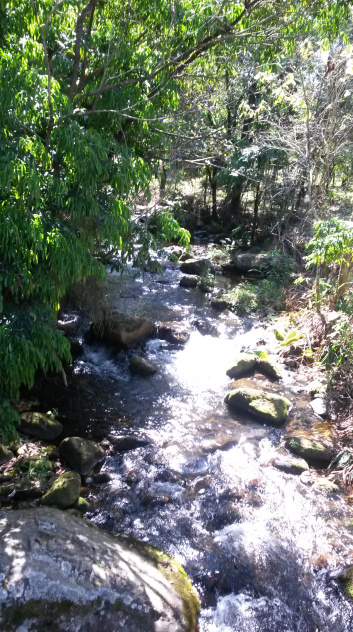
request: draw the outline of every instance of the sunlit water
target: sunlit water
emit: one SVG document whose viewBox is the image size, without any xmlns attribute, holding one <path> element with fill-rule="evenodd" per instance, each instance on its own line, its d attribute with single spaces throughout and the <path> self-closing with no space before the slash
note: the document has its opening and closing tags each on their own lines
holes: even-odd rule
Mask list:
<svg viewBox="0 0 353 632">
<path fill-rule="evenodd" d="M 176 347 L 158 339 L 151 340 L 146 347 L 146 356 L 159 366 L 158 374 L 148 379 L 130 375 L 126 353 L 116 354 L 104 346 L 85 344 L 85 354 L 75 364 L 75 375 L 94 377 L 97 398 L 105 397 L 106 416 L 112 414 L 111 433 L 145 438 L 149 445 L 107 458 L 104 467 L 111 475 L 111 481 L 96 492 L 96 508 L 90 518 L 109 530 L 124 532 L 163 548 L 183 565 L 197 588 L 203 606 L 200 618 L 200 632 L 345 632 L 353 629 L 352 608 L 344 599 L 335 580 L 336 570 L 353 561 L 353 538 L 345 527 L 352 515 L 340 496 L 328 496 L 307 486 L 297 477 L 282 473 L 271 465 L 281 438 L 281 431 L 230 413 L 223 401 L 230 381 L 225 374 L 235 352 L 243 348 L 255 348 L 263 333 L 254 321 L 244 319 L 241 327 L 230 319 L 224 320 L 215 314 L 201 291 L 183 289 L 178 284 L 180 273 L 171 267 L 166 270 L 163 283 L 154 275 L 123 281 L 115 275 L 109 278 L 115 306 L 122 311 L 147 315 L 154 320 L 190 322 L 196 317 L 217 324 L 219 337 L 203 336 L 194 329 L 185 347 Z M 278 387 L 261 378 L 261 385 L 295 398 L 295 380 L 288 375 Z M 114 425 L 113 410 L 122 405 L 127 420 L 126 424 Z"/>
</svg>

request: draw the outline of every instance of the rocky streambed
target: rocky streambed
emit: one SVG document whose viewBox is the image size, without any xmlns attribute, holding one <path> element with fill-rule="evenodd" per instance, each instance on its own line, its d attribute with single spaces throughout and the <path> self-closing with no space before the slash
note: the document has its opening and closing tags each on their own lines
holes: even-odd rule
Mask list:
<svg viewBox="0 0 353 632">
<path fill-rule="evenodd" d="M 105 530 L 138 540 L 172 556 L 176 570 L 181 563 L 195 587 L 202 606 L 198 624 L 204 632 L 256 631 L 351 631 L 352 609 L 341 588 L 353 559 L 353 540 L 350 530 L 351 514 L 340 475 L 340 463 L 327 470 L 338 452 L 326 413 L 309 405 L 322 398 L 322 384 L 313 385 L 310 370 L 293 371 L 283 361 L 281 344 L 271 321 L 258 323 L 255 318 L 240 318 L 230 311 L 215 311 L 209 301 L 220 288 L 227 290 L 233 281 L 216 274 L 212 287 L 201 286 L 208 258 L 203 255 L 200 265 L 181 272 L 178 265 L 166 264 L 163 277 L 149 274 L 142 278 L 110 276 L 108 285 L 113 311 L 88 335 L 89 323 L 73 313 L 62 314 L 62 326 L 75 340 L 77 359 L 67 371 L 68 387 L 59 382 L 37 388 L 42 410 L 58 408 L 57 418 L 63 427 L 49 450 L 47 440 L 23 442 L 13 457 L 1 467 L 3 508 L 18 507 L 16 512 L 3 512 L 4 533 L 14 534 L 10 516 L 18 514 L 24 526 L 22 501 L 38 523 L 51 523 L 45 512 L 57 512 L 66 478 L 75 492 L 68 504 Z M 20 460 L 46 460 L 53 465 L 41 476 L 41 492 L 31 498 L 19 494 Z M 101 579 L 82 564 L 90 583 L 91 604 L 97 603 L 98 620 L 106 609 L 109 622 L 115 606 L 113 596 L 106 602 L 96 588 L 107 588 L 106 559 L 97 554 L 94 564 L 102 570 Z M 196 607 L 190 605 L 193 616 L 188 618 L 176 594 L 175 623 L 153 612 L 149 629 L 175 629 L 162 626 L 195 625 Z M 45 575 L 47 537 L 38 535 L 40 545 L 32 549 L 44 564 L 35 570 Z M 87 621 L 87 627 L 71 627 L 64 617 L 61 629 L 96 629 L 80 605 L 81 621 Z M 96 458 L 85 466 L 76 452 L 84 447 L 93 449 Z M 17 583 L 4 580 L 8 597 L 15 599 Z M 51 552 L 63 545 L 53 532 Z M 181 280 L 186 276 L 196 279 L 196 286 Z M 151 604 L 135 597 L 142 610 Z M 23 429 L 37 406 L 23 418 Z M 127 624 L 126 603 L 120 618 Z M 73 522 L 77 530 L 81 519 L 71 515 Z M 88 543 L 90 538 L 85 531 L 80 540 Z M 22 465 L 27 474 L 35 467 Z M 120 593 L 116 582 L 111 590 Z"/>
</svg>

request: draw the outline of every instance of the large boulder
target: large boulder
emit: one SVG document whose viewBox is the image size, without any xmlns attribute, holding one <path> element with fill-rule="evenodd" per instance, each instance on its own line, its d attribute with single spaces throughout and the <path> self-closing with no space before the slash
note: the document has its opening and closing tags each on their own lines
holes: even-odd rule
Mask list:
<svg viewBox="0 0 353 632">
<path fill-rule="evenodd" d="M 228 393 L 225 399 L 226 403 L 233 409 L 248 412 L 254 415 L 266 423 L 276 426 L 282 425 L 287 418 L 292 403 L 286 398 L 279 395 L 250 388 L 237 388 Z"/>
<path fill-rule="evenodd" d="M 0 552 L 1 568 L 0 613 L 0 629 L 9 632 L 49 630 L 53 632 L 93 632 L 97 630 L 109 632 L 195 632 L 199 606 L 198 600 L 184 571 L 176 562 L 161 550 L 129 538 L 120 537 L 104 532 L 89 522 L 55 508 L 40 508 L 0 513 Z"/>
<path fill-rule="evenodd" d="M 200 276 L 204 275 L 208 272 L 214 273 L 215 269 L 211 261 L 208 259 L 202 258 L 204 259 L 191 259 L 183 262 L 180 268 L 181 271 L 186 274 Z"/>
<path fill-rule="evenodd" d="M 257 271 L 262 271 L 272 265 L 273 260 L 271 255 L 267 253 L 256 253 L 246 252 L 248 253 L 235 254 L 233 257 L 233 261 L 234 265 L 237 270 L 242 272 Z"/>
<path fill-rule="evenodd" d="M 156 332 L 156 327 L 154 323 L 148 319 L 131 315 L 128 315 L 113 311 L 110 315 L 103 319 L 96 322 L 91 325 L 91 333 L 97 338 L 103 341 L 121 348 L 133 348 L 144 342 L 149 338 L 154 336 Z"/>
<path fill-rule="evenodd" d="M 59 449 L 60 458 L 64 459 L 72 469 L 82 475 L 87 475 L 90 471 L 98 462 L 102 461 L 105 455 L 103 448 L 93 441 L 77 437 L 68 437 L 61 442 Z"/>
<path fill-rule="evenodd" d="M 51 441 L 57 438 L 61 433 L 63 429 L 62 424 L 48 415 L 37 412 L 25 412 L 20 417 L 21 421 L 20 430 L 21 433 L 47 441 Z"/>
<path fill-rule="evenodd" d="M 139 356 L 132 356 L 129 363 L 130 371 L 134 374 L 146 377 L 155 374 L 159 368 L 155 364 Z"/>
<path fill-rule="evenodd" d="M 305 436 L 298 436 L 287 439 L 284 446 L 291 452 L 301 457 L 310 463 L 314 463 L 318 462 L 327 465 L 330 463 L 334 456 L 334 451 L 318 439 L 311 439 Z"/>
<path fill-rule="evenodd" d="M 54 506 L 64 509 L 74 506 L 77 502 L 80 495 L 81 481 L 80 475 L 75 472 L 68 471 L 59 476 L 43 497 L 41 500 L 42 504 Z"/>
</svg>

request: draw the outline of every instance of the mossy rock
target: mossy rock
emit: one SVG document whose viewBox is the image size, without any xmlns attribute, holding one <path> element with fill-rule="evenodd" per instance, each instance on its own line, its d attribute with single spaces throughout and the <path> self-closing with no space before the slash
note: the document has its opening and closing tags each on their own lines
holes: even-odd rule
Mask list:
<svg viewBox="0 0 353 632">
<path fill-rule="evenodd" d="M 78 473 L 69 471 L 59 476 L 47 492 L 42 498 L 41 501 L 43 505 L 56 506 L 63 509 L 74 506 L 77 502 L 79 498 L 81 485 L 81 478 Z"/>
<path fill-rule="evenodd" d="M 92 468 L 104 458 L 105 454 L 104 450 L 96 442 L 78 437 L 68 437 L 61 442 L 59 449 L 60 458 L 65 460 L 73 470 L 84 476 L 88 474 Z"/>
<path fill-rule="evenodd" d="M 231 378 L 237 378 L 242 376 L 248 373 L 254 369 L 258 359 L 254 354 L 244 353 L 240 353 L 235 356 L 232 365 L 225 373 Z"/>
<path fill-rule="evenodd" d="M 57 438 L 61 434 L 63 427 L 58 421 L 47 415 L 37 412 L 26 412 L 21 415 L 21 421 L 20 432 L 27 435 L 47 441 L 51 441 Z"/>
<path fill-rule="evenodd" d="M 344 574 L 339 577 L 339 582 L 346 596 L 353 600 L 353 566 L 345 570 Z"/>
<path fill-rule="evenodd" d="M 132 356 L 129 363 L 130 371 L 134 374 L 147 377 L 156 373 L 158 368 L 155 364 L 139 356 Z"/>
<path fill-rule="evenodd" d="M 199 277 L 195 275 L 185 275 L 183 276 L 182 276 L 179 282 L 180 286 L 181 286 L 185 288 L 196 288 L 198 284 L 199 280 Z"/>
<path fill-rule="evenodd" d="M 84 498 L 83 497 L 79 497 L 75 506 L 75 510 L 76 509 L 82 513 L 85 513 L 91 510 L 91 506 L 89 502 Z"/>
<path fill-rule="evenodd" d="M 334 457 L 334 454 L 332 450 L 320 441 L 315 439 L 311 439 L 305 436 L 298 436 L 287 439 L 284 446 L 291 452 L 303 458 L 310 463 L 320 463 L 328 465 Z"/>
<path fill-rule="evenodd" d="M 212 263 L 209 259 L 191 259 L 182 263 L 180 270 L 184 273 L 190 275 L 202 276 L 210 272 L 214 273 L 215 269 Z"/>
<path fill-rule="evenodd" d="M 231 391 L 225 398 L 226 403 L 233 409 L 248 412 L 265 422 L 275 426 L 279 426 L 283 424 L 287 418 L 292 403 L 286 398 L 276 394 L 249 388 L 238 388 Z"/>
<path fill-rule="evenodd" d="M 313 489 L 329 494 L 338 493 L 340 490 L 339 486 L 337 485 L 332 481 L 326 478 L 319 478 L 317 479 L 316 479 L 313 485 Z"/>
<path fill-rule="evenodd" d="M 263 358 L 259 357 L 257 362 L 256 369 L 261 373 L 270 378 L 275 379 L 279 379 L 281 376 L 281 371 L 279 365 L 271 358 Z"/>
<path fill-rule="evenodd" d="M 272 465 L 279 470 L 289 474 L 300 475 L 305 471 L 309 471 L 309 466 L 307 462 L 303 459 L 298 457 L 297 458 L 290 455 L 277 456 L 272 462 Z"/>
</svg>

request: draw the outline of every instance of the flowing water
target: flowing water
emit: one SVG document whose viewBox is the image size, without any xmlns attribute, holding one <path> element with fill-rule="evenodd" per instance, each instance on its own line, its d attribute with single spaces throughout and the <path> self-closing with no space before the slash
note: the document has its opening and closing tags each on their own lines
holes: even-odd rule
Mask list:
<svg viewBox="0 0 353 632">
<path fill-rule="evenodd" d="M 115 352 L 104 345 L 85 343 L 84 353 L 74 364 L 74 375 L 86 388 L 85 426 L 90 437 L 106 432 L 145 440 L 145 444 L 129 451 L 108 456 L 103 469 L 111 474 L 110 482 L 91 492 L 94 509 L 89 518 L 106 529 L 131 535 L 164 549 L 183 565 L 197 589 L 202 604 L 200 632 L 345 632 L 353 629 L 353 611 L 342 595 L 336 580 L 337 570 L 353 562 L 353 538 L 346 526 L 352 514 L 340 495 L 326 495 L 301 481 L 299 477 L 282 473 L 270 464 L 277 454 L 282 432 L 230 412 L 223 401 L 230 385 L 226 372 L 235 352 L 243 348 L 255 349 L 264 332 L 255 320 L 243 319 L 240 324 L 235 319 L 218 316 L 209 305 L 208 298 L 198 289 L 187 290 L 179 286 L 180 271 L 168 264 L 162 278 L 152 274 L 123 280 L 117 275 L 109 275 L 109 290 L 116 308 L 127 313 L 142 314 L 155 320 L 191 322 L 196 318 L 217 327 L 218 336 L 203 335 L 193 328 L 189 341 L 182 348 L 155 338 L 146 344 L 146 356 L 159 366 L 158 374 L 148 378 L 133 376 L 128 371 L 128 354 Z M 276 387 L 263 378 L 256 378 L 259 384 L 271 389 L 276 388 L 295 402 L 300 389 L 293 376 L 288 375 Z M 291 417 L 311 421 L 306 399 L 301 398 L 302 409 L 295 409 Z M 229 283 L 224 277 L 219 277 L 218 284 Z"/>
</svg>

